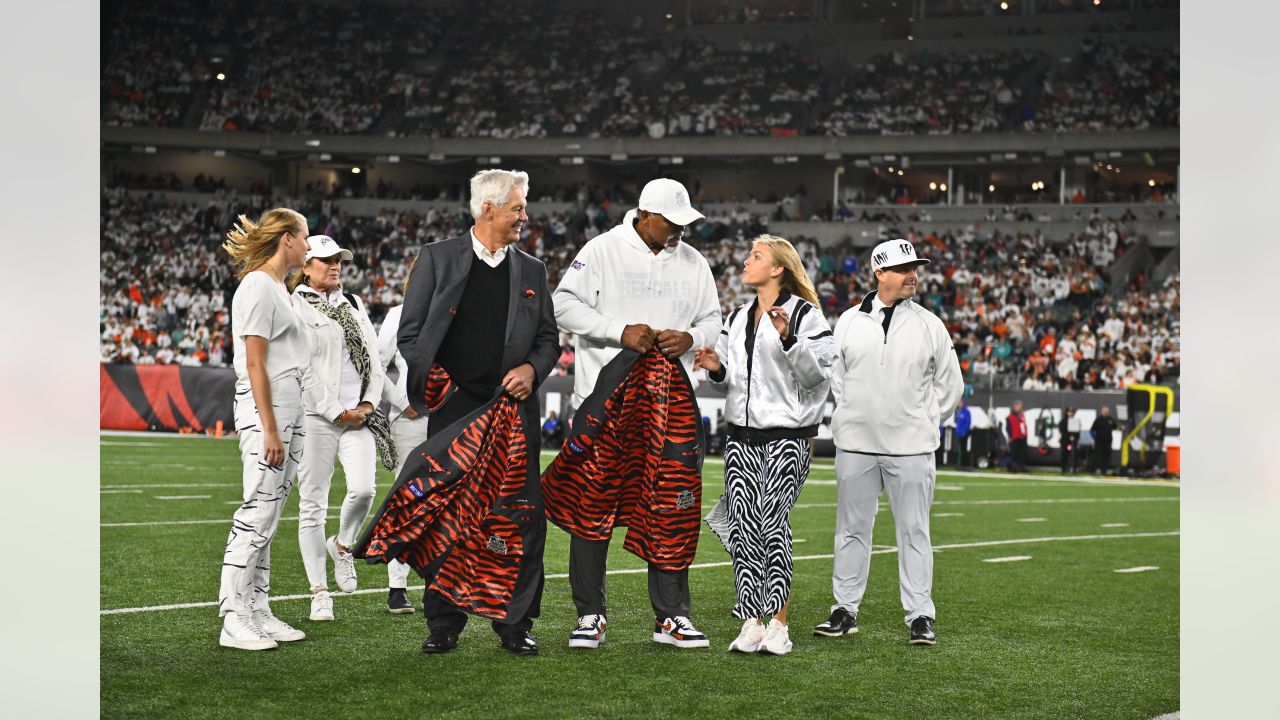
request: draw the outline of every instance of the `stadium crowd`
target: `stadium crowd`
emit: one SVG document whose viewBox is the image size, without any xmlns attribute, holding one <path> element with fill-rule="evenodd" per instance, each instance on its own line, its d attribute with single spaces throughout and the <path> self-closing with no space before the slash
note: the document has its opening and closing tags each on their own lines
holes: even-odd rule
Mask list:
<svg viewBox="0 0 1280 720">
<path fill-rule="evenodd" d="M 1069 71 L 1059 71 L 1043 51 L 1011 50 L 942 54 L 901 50 L 878 56 L 847 73 L 824 65 L 811 53 L 767 39 L 724 46 L 646 26 L 638 16 L 625 23 L 588 10 L 560 11 L 546 3 L 448 8 L 378 3 L 351 6 L 289 2 L 253 5 L 230 3 L 215 7 L 202 0 L 167 0 L 159 6 L 125 5 L 115 13 L 102 74 L 101 107 L 103 125 L 143 125 L 281 133 L 408 135 L 457 138 L 628 137 L 982 133 L 1018 130 L 1079 132 L 1178 126 L 1178 50 L 1087 39 Z M 412 28 L 410 33 L 387 35 L 377 29 L 392 26 Z M 307 27 L 305 42 L 295 40 L 296 27 Z"/>
<path fill-rule="evenodd" d="M 986 385 L 997 377 L 1026 389 L 1123 387 L 1135 381 L 1169 381 L 1179 373 L 1179 276 L 1156 288 L 1139 277 L 1119 294 L 1108 287 L 1107 270 L 1134 242 L 1121 217 L 1093 217 L 1084 233 L 1050 240 L 1036 224 L 1015 233 L 983 230 L 980 222 L 939 233 L 916 230 L 917 214 L 881 216 L 879 237 L 906 237 L 936 262 L 922 268 L 920 300 L 949 324 L 967 381 Z M 234 220 L 233 207 L 252 216 L 278 203 L 294 207 L 307 216 L 313 233 L 330 235 L 355 256 L 344 268 L 344 287 L 363 296 L 375 325 L 402 300 L 408 264 L 421 245 L 460 234 L 472 223 L 466 211 L 382 212 L 368 217 L 345 214 L 325 200 L 214 193 L 205 205 L 181 204 L 117 187 L 102 191 L 101 361 L 222 366 L 231 360 L 228 307 L 237 282 L 221 247 L 224 232 Z M 770 218 L 738 209 L 709 212 L 684 238 L 706 255 L 717 281 L 723 313 L 750 298 L 752 290 L 742 285 L 740 271 L 750 247 L 746 241 L 767 230 Z M 582 244 L 612 225 L 617 203 L 584 190 L 583 201 L 565 213 L 535 214 L 524 227 L 521 247 L 545 261 L 552 289 Z M 830 323 L 871 289 L 864 253 L 849 240 L 825 248 L 809 237 L 792 238 L 814 281 Z M 573 346 L 566 336 L 558 373 L 572 371 Z M 560 187 L 558 197 L 568 197 L 573 190 Z"/>
</svg>

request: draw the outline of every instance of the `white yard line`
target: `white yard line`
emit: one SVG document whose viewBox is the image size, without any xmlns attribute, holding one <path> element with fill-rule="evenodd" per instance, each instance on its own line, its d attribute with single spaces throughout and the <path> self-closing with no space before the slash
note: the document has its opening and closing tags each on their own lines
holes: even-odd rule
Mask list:
<svg viewBox="0 0 1280 720">
<path fill-rule="evenodd" d="M 139 489 L 104 489 L 99 491 L 102 494 L 112 494 L 135 493 L 139 493 L 139 494 L 143 491 Z"/>
<path fill-rule="evenodd" d="M 1053 542 L 1152 537 L 1168 537 L 1181 535 L 1179 530 L 1165 532 L 1108 534 L 1030 538 L 941 545 L 935 546 L 934 550 L 941 550 Z M 113 608 L 100 610 L 100 615 L 109 615 L 172 610 L 217 607 L 217 601 L 200 602 L 126 608 Z M 332 593 L 333 597 L 382 593 L 387 591 L 386 587 L 358 590 L 352 593 Z M 647 567 L 609 570 L 606 575 L 640 574 L 649 572 Z M 271 597 L 272 602 L 311 599 L 311 593 Z M 731 566 L 731 561 L 692 564 L 689 569 L 701 569 Z M 832 559 L 833 554 L 795 556 L 794 561 Z M 872 554 L 896 553 L 896 547 L 886 547 L 882 549 L 873 549 Z M 567 579 L 567 573 L 546 574 L 546 579 Z M 414 586 L 415 591 L 423 586 Z"/>
<path fill-rule="evenodd" d="M 1113 572 L 1120 573 L 1136 573 L 1159 570 L 1159 566 L 1136 566 L 1136 567 L 1117 569 Z"/>
<path fill-rule="evenodd" d="M 992 558 L 986 558 L 982 560 L 982 562 L 989 563 L 998 563 L 1024 561 L 1032 559 L 1032 556 L 1026 555 L 1022 555 L 1018 556 L 1012 556 Z"/>
<path fill-rule="evenodd" d="M 173 496 L 154 496 L 155 499 L 168 501 L 179 500 L 187 500 L 210 499 L 211 495 L 177 495 Z"/>
<path fill-rule="evenodd" d="M 1019 518 L 1015 521 L 1025 523 L 1042 522 L 1046 522 L 1048 518 L 1038 517 L 1029 517 L 1025 518 Z"/>
<path fill-rule="evenodd" d="M 1112 528 L 1129 527 L 1129 523 L 1105 523 L 1100 526 L 1106 528 Z"/>
<path fill-rule="evenodd" d="M 945 505 L 998 505 L 1099 503 L 1138 502 L 1175 502 L 1181 499 L 1176 496 L 1147 497 L 1114 498 L 1068 498 L 1046 499 L 1015 499 L 993 500 L 940 500 L 932 502 L 934 506 Z M 797 503 L 794 508 L 827 508 L 836 507 L 836 503 Z M 888 505 L 881 502 L 880 507 L 884 509 Z"/>
</svg>

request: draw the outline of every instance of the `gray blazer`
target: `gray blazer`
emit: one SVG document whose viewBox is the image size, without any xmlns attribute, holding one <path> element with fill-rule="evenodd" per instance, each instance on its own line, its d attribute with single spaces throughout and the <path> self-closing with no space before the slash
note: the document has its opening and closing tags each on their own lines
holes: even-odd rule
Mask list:
<svg viewBox="0 0 1280 720">
<path fill-rule="evenodd" d="M 463 235 L 423 246 L 410 276 L 397 337 L 398 348 L 408 365 L 406 388 L 410 404 L 417 412 L 425 414 L 424 396 L 427 378 L 441 344 L 448 331 L 466 284 L 474 256 L 470 232 Z M 518 365 L 530 363 L 535 371 L 535 387 L 550 374 L 560 354 L 559 337 L 544 263 L 512 245 L 507 249 L 510 266 L 510 293 L 501 371 L 503 375 Z M 531 406 L 536 416 L 538 396 L 535 392 L 523 404 Z"/>
</svg>

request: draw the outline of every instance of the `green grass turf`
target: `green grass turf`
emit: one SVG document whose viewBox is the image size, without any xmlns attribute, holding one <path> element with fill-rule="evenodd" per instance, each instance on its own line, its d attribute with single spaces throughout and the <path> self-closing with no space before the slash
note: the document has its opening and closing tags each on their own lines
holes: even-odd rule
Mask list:
<svg viewBox="0 0 1280 720">
<path fill-rule="evenodd" d="M 570 650 L 566 641 L 575 617 L 566 579 L 548 579 L 535 631 L 543 654 L 521 659 L 502 652 L 487 622 L 472 619 L 456 652 L 427 658 L 419 652 L 425 629 L 421 615 L 391 616 L 385 609 L 385 593 L 335 595 L 336 623 L 311 623 L 308 600 L 275 600 L 275 614 L 307 632 L 308 640 L 257 654 L 218 647 L 219 620 L 213 607 L 101 615 L 101 710 L 103 717 L 488 717 L 553 718 L 654 717 L 1151 718 L 1179 707 L 1179 538 L 1175 535 L 950 548 L 946 545 L 1018 539 L 1178 531 L 1179 489 L 1165 485 L 1104 485 L 940 474 L 933 513 L 938 646 L 909 647 L 898 594 L 895 553 L 877 553 L 859 618 L 861 633 L 836 639 L 814 638 L 810 629 L 828 615 L 835 492 L 831 462 L 818 459 L 793 516 L 796 561 L 790 620 L 794 651 L 785 657 L 745 656 L 725 652 L 741 625 L 730 613 L 735 598 L 729 566 L 691 569 L 694 622 L 713 639 L 711 649 L 679 650 L 651 642 L 652 616 L 643 573 L 609 576 L 609 638 L 599 651 Z M 101 446 L 101 606 L 102 610 L 216 601 L 221 553 L 239 491 L 240 462 L 234 441 L 106 436 Z M 273 597 L 308 592 L 297 547 L 296 498 L 291 499 L 273 546 Z M 567 534 L 550 526 L 545 571 L 552 575 L 567 572 Z M 705 470 L 704 512 L 723 491 L 721 465 L 711 460 Z M 886 548 L 895 544 L 892 517 L 883 499 L 873 542 Z M 704 530 L 696 562 L 725 562 L 728 557 L 714 536 Z M 644 567 L 616 538 L 608 564 L 611 570 Z M 385 568 L 360 564 L 360 588 L 385 588 Z M 340 470 L 331 490 L 330 506 L 339 506 L 344 488 Z M 986 564 L 985 559 L 1030 554 L 1028 561 Z M 1157 571 L 1118 575 L 1114 569 L 1155 565 Z M 112 525 L 209 519 L 205 524 Z M 379 496 L 391 483 L 390 473 L 379 472 Z M 336 511 L 330 511 L 329 530 L 336 531 Z"/>
</svg>

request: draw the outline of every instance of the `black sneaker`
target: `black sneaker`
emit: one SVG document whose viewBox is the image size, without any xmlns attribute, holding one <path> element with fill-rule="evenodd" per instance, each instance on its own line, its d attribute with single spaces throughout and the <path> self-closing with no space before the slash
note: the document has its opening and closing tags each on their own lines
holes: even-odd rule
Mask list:
<svg viewBox="0 0 1280 720">
<path fill-rule="evenodd" d="M 502 647 L 513 654 L 521 656 L 533 656 L 538 655 L 539 650 L 537 644 L 528 631 L 516 631 L 501 636 L 500 638 Z"/>
<path fill-rule="evenodd" d="M 857 616 L 842 607 L 837 607 L 826 621 L 815 627 L 814 636 L 833 637 L 839 637 L 844 635 L 858 633 Z"/>
<path fill-rule="evenodd" d="M 937 641 L 936 635 L 933 629 L 933 619 L 926 616 L 919 616 L 910 623 L 910 638 L 909 643 L 915 645 L 934 645 Z"/>
<path fill-rule="evenodd" d="M 422 643 L 422 652 L 425 654 L 441 654 L 449 652 L 455 649 L 458 643 L 458 634 L 454 632 L 442 628 L 432 629 L 427 639 Z"/>
<path fill-rule="evenodd" d="M 387 603 L 388 611 L 393 614 L 413 614 L 415 611 L 415 607 L 409 599 L 405 588 L 389 588 Z"/>
</svg>

